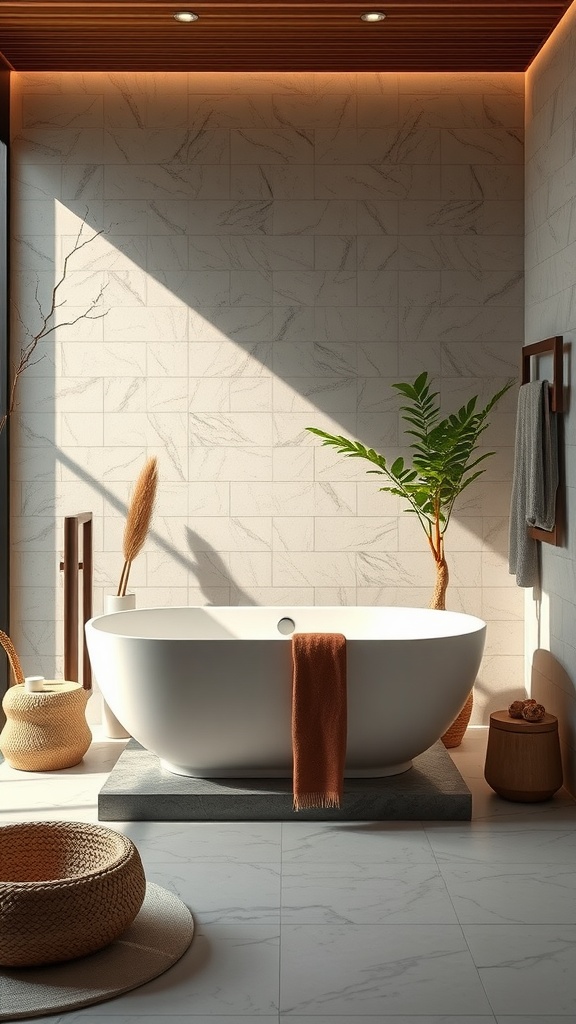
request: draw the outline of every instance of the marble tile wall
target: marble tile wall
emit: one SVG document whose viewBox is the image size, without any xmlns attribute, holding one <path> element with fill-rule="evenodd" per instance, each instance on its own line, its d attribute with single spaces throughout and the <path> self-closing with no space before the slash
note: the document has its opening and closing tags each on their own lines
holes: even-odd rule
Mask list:
<svg viewBox="0 0 576 1024">
<path fill-rule="evenodd" d="M 543 601 L 532 590 L 526 593 L 527 665 L 535 693 L 560 720 L 565 770 L 571 790 L 576 794 L 576 557 L 573 520 L 576 513 L 576 417 L 571 396 L 576 380 L 572 350 L 576 336 L 576 135 L 576 9 L 573 5 L 526 75 L 526 343 L 562 334 L 566 345 L 565 367 L 566 409 L 562 423 L 567 531 L 564 546 L 555 548 L 542 544 L 542 579 Z M 543 366 L 544 374 L 551 368 Z"/>
<path fill-rule="evenodd" d="M 483 399 L 517 373 L 523 334 L 523 74 L 14 74 L 12 194 L 14 350 L 36 326 L 84 218 L 84 236 L 100 234 L 70 259 L 54 330 L 38 348 L 39 359 L 22 380 L 13 433 L 13 629 L 26 671 L 62 672 L 62 607 L 59 565 L 63 515 L 90 508 L 95 516 L 95 608 L 119 579 L 124 512 L 132 484 L 147 455 L 158 455 L 161 483 L 152 533 L 131 574 L 138 603 L 375 604 L 428 605 L 434 565 L 419 527 L 358 463 L 323 449 L 304 428 L 311 425 L 357 437 L 388 456 L 405 446 L 393 381 L 412 379 L 425 368 L 435 377 L 447 412 L 478 392 Z M 477 689 L 475 722 L 519 693 L 523 680 L 523 600 L 507 570 L 507 524 L 515 398 L 506 396 L 483 439 L 497 454 L 458 504 L 447 539 L 451 607 L 482 615 L 489 623 L 486 655 Z"/>
</svg>

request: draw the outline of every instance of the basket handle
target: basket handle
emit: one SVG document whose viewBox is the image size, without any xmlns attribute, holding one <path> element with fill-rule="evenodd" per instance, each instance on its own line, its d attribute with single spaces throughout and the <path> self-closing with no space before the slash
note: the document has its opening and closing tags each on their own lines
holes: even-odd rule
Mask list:
<svg viewBox="0 0 576 1024">
<path fill-rule="evenodd" d="M 24 676 L 18 656 L 12 642 L 7 634 L 0 630 L 0 643 L 7 655 L 14 677 L 15 683 L 20 684 L 24 682 Z"/>
</svg>

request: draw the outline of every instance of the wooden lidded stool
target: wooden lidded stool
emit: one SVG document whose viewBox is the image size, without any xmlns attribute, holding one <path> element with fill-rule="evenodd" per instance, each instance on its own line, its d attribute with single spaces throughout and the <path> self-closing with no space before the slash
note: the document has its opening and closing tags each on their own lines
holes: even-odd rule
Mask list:
<svg viewBox="0 0 576 1024">
<path fill-rule="evenodd" d="M 493 790 L 500 796 L 509 800 L 524 802 L 544 801 L 552 797 L 562 784 L 563 777 L 558 732 L 558 721 L 556 716 L 546 713 L 541 721 L 535 722 L 511 718 L 507 710 L 491 713 L 484 777 Z"/>
</svg>

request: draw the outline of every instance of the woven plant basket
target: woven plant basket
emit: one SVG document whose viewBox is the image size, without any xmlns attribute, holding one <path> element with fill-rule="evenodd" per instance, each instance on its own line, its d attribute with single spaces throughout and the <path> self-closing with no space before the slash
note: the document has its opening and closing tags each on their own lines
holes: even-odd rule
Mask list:
<svg viewBox="0 0 576 1024">
<path fill-rule="evenodd" d="M 90 746 L 92 735 L 85 718 L 85 709 L 89 694 L 79 683 L 46 681 L 44 692 L 27 692 L 21 684 L 8 689 L 2 702 L 7 721 L 0 735 L 0 749 L 9 764 L 14 768 L 26 771 L 52 771 L 71 767 L 79 763 Z"/>
<path fill-rule="evenodd" d="M 0 827 L 0 965 L 13 967 L 34 966 L 68 960 L 89 954 L 109 944 L 121 935 L 135 918 L 144 900 L 146 885 L 144 872 L 138 851 L 128 838 L 105 827 L 91 824 L 48 821 L 21 823 Z"/>
<path fill-rule="evenodd" d="M 450 727 L 441 737 L 443 743 L 446 748 L 454 748 L 460 745 L 469 723 L 473 708 L 473 691 L 471 691 L 468 696 L 465 703 L 460 712 Z"/>
<path fill-rule="evenodd" d="M 0 645 L 6 650 L 15 681 L 6 692 L 2 701 L 2 707 L 6 716 L 6 723 L 0 735 L 0 748 L 7 762 L 14 768 L 26 771 L 52 771 L 70 767 L 79 763 L 90 746 L 92 735 L 85 718 L 85 707 L 91 691 L 85 690 L 79 683 L 67 681 L 45 681 L 43 692 L 26 692 L 23 683 L 23 674 L 17 654 L 8 636 L 0 630 Z"/>
</svg>

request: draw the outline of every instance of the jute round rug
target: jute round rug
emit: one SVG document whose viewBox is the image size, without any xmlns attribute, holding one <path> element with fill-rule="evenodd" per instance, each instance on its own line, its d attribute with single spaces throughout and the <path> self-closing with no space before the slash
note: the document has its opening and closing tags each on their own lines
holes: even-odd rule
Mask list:
<svg viewBox="0 0 576 1024">
<path fill-rule="evenodd" d="M 120 938 L 101 950 L 79 959 L 41 967 L 12 968 L 0 967 L 0 1021 L 10 1021 L 79 1008 L 104 1001 L 131 990 L 160 975 L 173 965 L 188 949 L 194 933 L 194 923 L 190 911 L 176 895 L 153 883 L 147 883 L 145 899 L 137 917 Z"/>
</svg>

